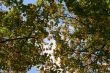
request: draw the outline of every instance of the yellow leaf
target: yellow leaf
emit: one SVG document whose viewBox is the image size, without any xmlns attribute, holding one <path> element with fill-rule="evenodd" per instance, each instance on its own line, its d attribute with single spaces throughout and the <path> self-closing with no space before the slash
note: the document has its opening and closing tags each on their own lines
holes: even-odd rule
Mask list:
<svg viewBox="0 0 110 73">
<path fill-rule="evenodd" d="M 38 6 L 42 4 L 42 0 L 38 0 L 37 3 Z"/>
<path fill-rule="evenodd" d="M 42 66 L 40 70 L 40 73 L 44 73 L 44 67 Z"/>
<path fill-rule="evenodd" d="M 12 73 L 18 73 L 16 71 L 12 71 Z"/>
<path fill-rule="evenodd" d="M 10 68 L 11 65 L 11 61 L 9 60 L 7 60 L 7 64 Z"/>
<path fill-rule="evenodd" d="M 61 49 L 61 44 L 60 43 L 58 44 L 57 45 L 58 50 L 60 47 Z"/>
</svg>

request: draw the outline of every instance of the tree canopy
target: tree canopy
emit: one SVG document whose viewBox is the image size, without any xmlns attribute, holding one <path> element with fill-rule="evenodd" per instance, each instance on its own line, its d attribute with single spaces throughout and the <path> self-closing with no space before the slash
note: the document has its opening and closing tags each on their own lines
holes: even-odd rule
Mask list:
<svg viewBox="0 0 110 73">
<path fill-rule="evenodd" d="M 24 73 L 29 70 L 32 66 L 36 66 L 36 68 L 40 68 L 41 73 L 47 72 L 48 73 L 54 73 L 61 72 L 65 73 L 67 71 L 70 73 L 76 72 L 79 73 L 105 73 L 105 72 L 109 73 L 110 71 L 110 18 L 110 1 L 108 0 L 99 0 L 101 1 L 95 0 L 37 0 L 35 4 L 29 4 L 25 5 L 22 0 L 1 0 L 2 4 L 8 9 L 4 11 L 1 8 L 0 13 L 0 69 L 8 72 L 13 71 L 13 73 L 24 72 Z M 49 43 L 52 39 L 56 42 L 54 43 Z M 49 51 L 47 50 L 51 50 L 51 53 L 46 52 L 44 51 Z M 50 59 L 53 55 L 54 59 Z M 48 45 L 47 49 L 44 47 Z M 56 63 L 57 61 L 60 63 L 58 64 Z M 60 60 L 58 61 L 58 57 Z M 44 40 L 47 39 L 47 41 Z"/>
</svg>

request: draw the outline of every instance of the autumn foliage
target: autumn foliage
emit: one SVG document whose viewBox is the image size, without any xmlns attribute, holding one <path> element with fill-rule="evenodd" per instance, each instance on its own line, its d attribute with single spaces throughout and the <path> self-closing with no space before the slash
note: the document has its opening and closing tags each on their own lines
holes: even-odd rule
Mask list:
<svg viewBox="0 0 110 73">
<path fill-rule="evenodd" d="M 67 70 L 70 73 L 76 72 L 79 73 L 109 73 L 110 71 L 110 18 L 110 1 L 108 0 L 55 0 L 37 0 L 35 4 L 27 4 L 27 5 L 23 3 L 23 0 L 2 0 L 1 3 L 3 5 L 8 9 L 4 10 L 0 9 L 0 69 L 7 72 L 13 71 L 13 73 L 23 72 L 27 72 L 29 70 L 34 66 L 41 71 L 41 73 L 47 72 L 48 73 L 55 73 L 60 72 L 66 73 Z M 56 41 L 53 43 L 51 43 L 51 39 L 52 40 Z M 47 51 L 51 50 L 51 53 L 47 52 Z M 54 56 L 54 59 L 50 58 Z M 47 41 L 44 40 L 47 39 Z M 59 62 L 58 64 L 56 63 Z"/>
</svg>

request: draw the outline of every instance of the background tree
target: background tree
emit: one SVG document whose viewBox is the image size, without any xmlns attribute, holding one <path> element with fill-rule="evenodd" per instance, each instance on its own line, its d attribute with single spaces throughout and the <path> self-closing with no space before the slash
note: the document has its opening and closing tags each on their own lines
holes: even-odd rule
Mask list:
<svg viewBox="0 0 110 73">
<path fill-rule="evenodd" d="M 62 50 L 54 50 L 56 51 L 55 55 L 61 58 L 63 62 L 62 66 L 64 70 L 66 68 L 72 70 L 72 72 L 78 69 L 82 72 L 84 73 L 95 72 L 99 72 L 97 73 L 104 72 L 109 72 L 109 69 L 108 71 L 110 61 L 109 60 L 109 52 L 110 44 L 109 46 L 110 37 L 109 39 L 110 33 L 110 22 L 109 18 L 110 12 L 109 4 L 110 2 L 107 0 L 102 0 L 98 1 L 94 0 L 65 0 L 67 7 L 69 10 L 71 12 L 75 14 L 75 19 L 73 16 L 71 23 L 74 27 L 75 28 L 74 33 L 73 35 L 70 35 L 70 43 L 73 46 L 68 48 L 68 46 L 64 47 L 64 43 L 67 43 L 64 41 L 62 41 Z M 73 24 L 72 22 L 73 20 Z M 59 51 L 59 55 L 58 53 Z"/>
<path fill-rule="evenodd" d="M 105 72 L 109 72 L 110 65 L 110 61 L 109 57 L 110 51 L 110 20 L 109 13 L 110 15 L 110 9 L 109 0 L 99 0 L 101 1 L 93 0 L 58 0 L 57 2 L 54 0 L 38 0 L 36 5 L 32 4 L 28 4 L 28 5 L 23 4 L 23 0 L 3 0 L 2 3 L 3 4 L 10 10 L 6 11 L 1 11 L 0 14 L 0 48 L 0 69 L 8 71 L 19 72 L 19 71 L 24 72 L 25 72 L 33 66 L 41 65 L 41 71 L 43 72 L 46 67 L 45 71 L 49 71 L 53 73 L 60 72 L 62 71 L 63 73 L 67 71 L 71 73 L 75 71 L 75 72 L 84 73 L 97 72 L 95 73 Z M 52 50 L 52 45 L 55 45 L 53 53 L 53 56 L 54 55 L 56 62 L 58 58 L 60 58 L 59 65 L 54 62 L 50 57 L 52 54 L 43 53 L 45 52 L 43 51 L 50 49 Z M 44 39 L 48 39 L 49 40 L 53 39 L 55 40 L 55 44 L 51 43 L 50 44 L 45 42 Z M 50 48 L 45 48 L 43 47 L 47 44 L 48 44 Z"/>
<path fill-rule="evenodd" d="M 47 35 L 48 37 L 48 32 L 46 30 L 48 20 L 46 15 L 45 14 L 47 13 L 42 12 L 41 8 L 42 6 L 43 5 L 38 6 L 33 4 L 24 5 L 22 0 L 16 1 L 18 0 L 5 0 L 1 2 L 10 10 L 8 11 L 1 11 L 0 14 L 1 15 L 0 20 L 0 69 L 10 71 L 10 70 L 15 71 L 24 71 L 24 72 L 31 68 L 32 66 L 36 66 L 38 64 L 44 64 L 45 61 L 46 63 L 48 56 L 47 58 L 46 54 L 43 55 L 42 51 L 44 50 L 43 47 L 43 40 Z"/>
</svg>

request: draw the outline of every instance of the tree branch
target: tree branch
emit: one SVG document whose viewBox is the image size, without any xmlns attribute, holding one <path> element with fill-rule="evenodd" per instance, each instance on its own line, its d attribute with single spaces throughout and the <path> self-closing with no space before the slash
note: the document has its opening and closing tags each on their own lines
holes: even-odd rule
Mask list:
<svg viewBox="0 0 110 73">
<path fill-rule="evenodd" d="M 21 37 L 23 38 L 18 38 L 8 39 L 1 41 L 0 42 L 0 43 L 4 43 L 10 41 L 19 40 L 32 38 L 36 39 L 38 38 L 32 37 Z"/>
</svg>

